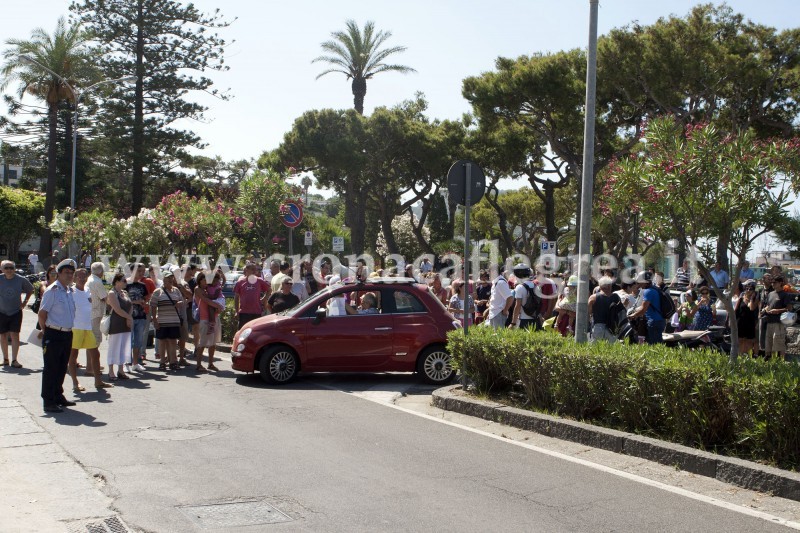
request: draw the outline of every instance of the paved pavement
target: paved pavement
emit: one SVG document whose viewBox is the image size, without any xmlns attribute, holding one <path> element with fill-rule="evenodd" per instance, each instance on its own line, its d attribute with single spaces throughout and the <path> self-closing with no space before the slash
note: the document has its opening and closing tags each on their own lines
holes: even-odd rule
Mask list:
<svg viewBox="0 0 800 533">
<path fill-rule="evenodd" d="M 289 531 L 471 531 L 520 530 L 575 531 L 621 530 L 704 531 L 776 531 L 800 527 L 800 503 L 741 489 L 650 462 L 518 430 L 492 422 L 435 409 L 430 404 L 431 387 L 422 387 L 412 375 L 304 377 L 289 387 L 266 387 L 257 376 L 239 376 L 223 360 L 219 374 L 170 376 L 150 371 L 105 393 L 81 393 L 78 406 L 55 416 L 43 414 L 39 397 L 41 354 L 36 347 L 24 346 L 21 359 L 26 369 L 0 372 L 0 486 L 5 504 L 0 515 L 0 531 L 87 531 L 86 524 L 103 524 L 103 531 L 261 531 L 274 528 Z M 33 313 L 27 313 L 25 328 L 33 325 Z"/>
</svg>

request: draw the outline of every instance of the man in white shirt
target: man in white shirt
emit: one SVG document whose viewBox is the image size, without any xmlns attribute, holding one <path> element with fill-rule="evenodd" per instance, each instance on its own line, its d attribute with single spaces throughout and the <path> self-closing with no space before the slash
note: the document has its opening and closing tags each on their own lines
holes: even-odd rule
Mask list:
<svg viewBox="0 0 800 533">
<path fill-rule="evenodd" d="M 38 255 L 35 251 L 28 255 L 28 261 L 32 273 L 38 273 L 41 269 L 40 265 L 38 267 L 39 259 Z"/>
<path fill-rule="evenodd" d="M 104 265 L 100 262 L 91 263 L 91 274 L 85 286 L 91 297 L 91 329 L 94 335 L 98 347 L 102 340 L 102 334 L 100 330 L 100 323 L 106 311 L 106 300 L 108 292 L 103 282 L 104 270 Z M 87 364 L 87 373 L 92 369 Z"/>
<path fill-rule="evenodd" d="M 507 281 L 508 272 L 504 270 L 506 266 L 502 265 L 498 267 L 500 271 L 492 283 L 492 287 L 488 307 L 488 316 L 485 324 L 497 328 L 504 328 L 506 320 L 508 316 L 510 308 L 514 301 L 514 295 Z"/>
</svg>

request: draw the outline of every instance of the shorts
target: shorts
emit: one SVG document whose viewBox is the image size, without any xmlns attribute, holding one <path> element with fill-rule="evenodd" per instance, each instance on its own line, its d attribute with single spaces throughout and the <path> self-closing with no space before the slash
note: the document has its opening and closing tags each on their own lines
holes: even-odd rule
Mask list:
<svg viewBox="0 0 800 533">
<path fill-rule="evenodd" d="M 195 346 L 202 347 L 209 347 L 216 346 L 218 339 L 219 329 L 220 325 L 218 320 L 213 326 L 209 321 L 201 320 L 199 323 L 199 339 Z"/>
<path fill-rule="evenodd" d="M 767 323 L 765 346 L 765 352 L 768 354 L 775 352 L 785 353 L 786 349 L 786 328 L 781 322 L 777 322 L 773 323 Z"/>
<path fill-rule="evenodd" d="M 251 321 L 261 317 L 261 314 L 256 314 L 240 313 L 238 317 L 238 329 L 242 329 L 247 323 Z"/>
<path fill-rule="evenodd" d="M 11 315 L 7 315 L 3 313 L 0 313 L 0 334 L 11 333 L 18 333 L 21 331 L 22 317 L 22 311 L 19 311 Z"/>
<path fill-rule="evenodd" d="M 74 329 L 72 331 L 72 350 L 78 350 L 85 349 L 89 350 L 98 348 L 95 336 L 92 330 Z"/>
<path fill-rule="evenodd" d="M 155 338 L 162 340 L 172 340 L 181 338 L 181 330 L 180 326 L 164 326 L 158 328 L 155 333 Z"/>
<path fill-rule="evenodd" d="M 132 348 L 134 349 L 138 348 L 143 354 L 146 349 L 148 333 L 148 325 L 149 323 L 147 319 L 133 319 L 132 340 Z"/>
<path fill-rule="evenodd" d="M 491 327 L 498 328 L 504 328 L 507 317 L 501 313 L 498 314 L 491 318 L 490 318 L 482 323 Z"/>
</svg>

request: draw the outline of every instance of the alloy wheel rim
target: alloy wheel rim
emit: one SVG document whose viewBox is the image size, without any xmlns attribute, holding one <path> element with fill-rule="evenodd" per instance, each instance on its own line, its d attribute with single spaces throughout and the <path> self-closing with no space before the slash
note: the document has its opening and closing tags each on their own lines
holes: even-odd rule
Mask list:
<svg viewBox="0 0 800 533">
<path fill-rule="evenodd" d="M 426 376 L 433 381 L 443 381 L 451 375 L 452 371 L 451 362 L 450 364 L 451 357 L 448 353 L 436 351 L 427 356 L 424 362 L 424 371 Z"/>
<path fill-rule="evenodd" d="M 295 369 L 295 360 L 293 355 L 288 352 L 280 352 L 271 358 L 270 365 L 270 374 L 274 380 L 281 382 L 288 380 L 294 375 Z"/>
</svg>

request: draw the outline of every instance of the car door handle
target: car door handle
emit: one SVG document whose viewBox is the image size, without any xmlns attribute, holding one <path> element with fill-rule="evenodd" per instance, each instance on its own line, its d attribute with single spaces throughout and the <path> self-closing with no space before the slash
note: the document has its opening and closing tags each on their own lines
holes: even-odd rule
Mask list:
<svg viewBox="0 0 800 533">
<path fill-rule="evenodd" d="M 375 331 L 385 331 L 392 330 L 392 327 L 377 327 L 379 328 L 374 328 Z"/>
</svg>

